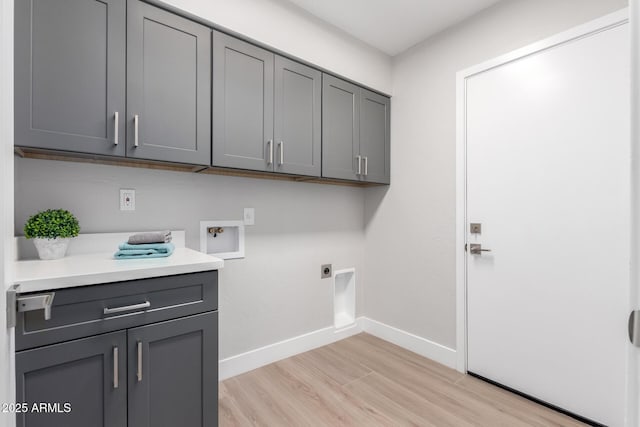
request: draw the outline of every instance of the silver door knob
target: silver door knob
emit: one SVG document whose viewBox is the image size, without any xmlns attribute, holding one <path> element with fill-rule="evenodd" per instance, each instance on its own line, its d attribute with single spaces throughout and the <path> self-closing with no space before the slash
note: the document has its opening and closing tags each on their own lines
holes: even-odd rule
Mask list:
<svg viewBox="0 0 640 427">
<path fill-rule="evenodd" d="M 490 249 L 483 249 L 481 245 L 482 244 L 470 244 L 469 247 L 469 251 L 471 254 L 475 254 L 479 255 L 483 252 L 489 252 L 492 250 Z"/>
</svg>

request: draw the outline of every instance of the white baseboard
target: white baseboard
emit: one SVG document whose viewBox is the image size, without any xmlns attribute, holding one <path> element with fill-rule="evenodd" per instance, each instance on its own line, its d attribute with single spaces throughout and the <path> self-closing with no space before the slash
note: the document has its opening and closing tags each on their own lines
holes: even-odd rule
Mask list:
<svg viewBox="0 0 640 427">
<path fill-rule="evenodd" d="M 368 318 L 362 318 L 362 325 L 363 331 L 427 358 L 456 370 L 456 350 L 450 348 L 410 333 Z"/>
<path fill-rule="evenodd" d="M 361 324 L 363 318 L 359 318 L 354 325 L 337 330 L 333 327 L 328 327 L 282 341 L 224 359 L 219 361 L 219 381 L 247 372 L 277 361 L 350 337 L 363 331 Z"/>
<path fill-rule="evenodd" d="M 219 380 L 221 381 L 275 362 L 349 337 L 358 333 L 365 332 L 449 367 L 456 368 L 456 351 L 418 336 L 365 317 L 359 317 L 354 325 L 337 330 L 332 327 L 328 327 L 262 347 L 254 350 L 227 358 L 219 361 Z"/>
</svg>

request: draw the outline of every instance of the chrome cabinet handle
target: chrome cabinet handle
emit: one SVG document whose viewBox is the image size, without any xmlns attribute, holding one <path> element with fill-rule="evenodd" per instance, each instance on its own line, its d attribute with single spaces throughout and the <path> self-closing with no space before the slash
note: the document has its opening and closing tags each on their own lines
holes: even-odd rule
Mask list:
<svg viewBox="0 0 640 427">
<path fill-rule="evenodd" d="M 139 115 L 135 114 L 137 115 L 134 115 L 134 147 L 138 147 L 139 145 Z"/>
<path fill-rule="evenodd" d="M 359 156 L 356 156 L 358 166 L 357 175 L 361 175 L 362 171 L 362 156 L 358 155 Z"/>
<path fill-rule="evenodd" d="M 147 308 L 151 306 L 151 303 L 148 301 L 146 301 L 142 303 L 125 306 L 110 308 L 108 307 L 103 309 L 103 314 L 107 315 L 108 314 L 112 314 L 117 313 L 134 310 Z"/>
<path fill-rule="evenodd" d="M 118 379 L 119 375 L 118 358 L 118 348 L 116 345 L 113 349 L 113 388 L 116 389 L 119 387 L 119 383 Z"/>
<path fill-rule="evenodd" d="M 366 156 L 362 159 L 364 159 L 364 176 L 367 176 L 368 174 L 368 157 Z"/>
<path fill-rule="evenodd" d="M 279 165 L 283 165 L 284 163 L 284 143 L 285 142 L 281 141 L 279 143 L 279 155 L 280 153 Z"/>
<path fill-rule="evenodd" d="M 114 114 L 114 145 L 118 145 L 119 141 L 119 112 L 116 111 Z"/>
<path fill-rule="evenodd" d="M 137 345 L 137 381 L 140 382 L 142 381 L 142 342 L 138 340 Z"/>
<path fill-rule="evenodd" d="M 267 143 L 268 151 L 268 159 L 267 164 L 269 165 L 273 164 L 274 153 L 273 152 L 273 140 L 269 140 Z"/>
</svg>

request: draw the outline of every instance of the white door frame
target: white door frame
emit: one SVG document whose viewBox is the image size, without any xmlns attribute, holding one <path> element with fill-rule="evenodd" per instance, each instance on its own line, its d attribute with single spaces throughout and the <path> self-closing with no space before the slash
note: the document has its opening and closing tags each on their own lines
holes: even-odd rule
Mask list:
<svg viewBox="0 0 640 427">
<path fill-rule="evenodd" d="M 533 44 L 461 71 L 457 73 L 456 116 L 457 133 L 456 138 L 456 316 L 457 326 L 456 369 L 463 373 L 467 373 L 467 273 L 465 245 L 466 241 L 467 208 L 466 203 L 467 190 L 466 185 L 466 143 L 466 87 L 467 79 L 491 69 L 565 43 L 569 41 L 582 38 L 629 22 L 629 9 L 625 8 Z M 632 175 L 638 178 L 632 184 L 634 193 L 632 197 L 637 205 L 637 213 L 632 216 L 632 228 L 638 237 L 632 240 L 640 242 L 640 169 L 640 149 L 633 149 L 634 159 Z M 637 404 L 628 402 L 627 426 L 637 426 Z M 632 263 L 640 271 L 640 243 L 636 258 L 632 258 Z M 640 135 L 640 127 L 632 135 L 635 146 Z M 640 41 L 633 39 L 634 54 L 640 47 Z M 637 395 L 637 390 L 630 385 L 629 396 Z M 632 9 L 635 18 L 640 18 L 640 11 Z M 632 287 L 637 285 L 633 278 L 639 276 L 632 276 Z M 640 88 L 640 81 L 636 81 L 634 87 Z M 636 58 L 639 70 L 640 68 L 640 58 Z M 636 114 L 640 113 L 640 104 L 638 104 Z M 640 93 L 635 92 L 636 99 Z M 634 81 L 639 79 L 634 75 Z"/>
<path fill-rule="evenodd" d="M 632 164 L 631 169 L 631 225 L 632 229 L 631 236 L 631 265 L 630 278 L 631 282 L 630 293 L 631 310 L 640 309 L 640 220 L 640 165 L 640 21 L 640 0 L 631 0 L 629 12 L 630 20 L 631 48 L 631 137 L 632 144 L 631 151 Z M 630 347 L 628 359 L 630 363 L 628 369 L 629 373 L 627 415 L 630 425 L 640 425 L 640 406 L 638 402 L 640 395 L 640 354 L 637 349 Z"/>
<path fill-rule="evenodd" d="M 14 244 L 13 245 L 14 227 L 14 152 L 13 125 L 14 121 L 13 106 L 13 48 L 14 0 L 1 0 L 0 5 L 0 402 L 15 402 L 15 375 L 14 328 L 7 329 L 5 312 L 6 302 L 6 288 L 12 284 L 13 280 Z M 14 413 L 0 413 L 0 427 L 15 427 L 16 418 Z"/>
</svg>

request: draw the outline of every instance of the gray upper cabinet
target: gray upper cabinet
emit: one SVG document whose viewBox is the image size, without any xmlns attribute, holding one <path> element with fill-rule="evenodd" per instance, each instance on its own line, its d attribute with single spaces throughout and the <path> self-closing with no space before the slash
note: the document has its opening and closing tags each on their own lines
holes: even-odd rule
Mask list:
<svg viewBox="0 0 640 427">
<path fill-rule="evenodd" d="M 323 78 L 323 93 L 322 152 L 323 158 L 322 177 L 386 184 L 390 183 L 390 99 L 386 97 L 324 73 Z"/>
<path fill-rule="evenodd" d="M 274 130 L 275 152 L 275 171 L 284 173 L 311 176 L 321 176 L 321 118 L 322 92 L 322 73 L 315 69 L 276 55 L 275 64 L 275 119 Z"/>
<path fill-rule="evenodd" d="M 27 427 L 61 426 L 72 427 L 100 426 L 107 427 L 127 427 L 127 382 L 126 353 L 127 349 L 126 332 L 121 331 L 20 352 L 16 354 L 16 401 L 28 403 L 30 409 L 34 403 L 47 402 L 60 404 L 59 412 L 30 412 L 17 414 L 17 425 Z M 64 403 L 70 403 L 70 411 L 65 412 Z"/>
<path fill-rule="evenodd" d="M 144 427 L 173 427 L 178 426 L 201 427 L 217 427 L 217 390 L 218 382 L 217 311 L 131 329 L 128 332 L 129 362 L 129 426 Z"/>
<path fill-rule="evenodd" d="M 211 30 L 205 26 L 137 0 L 129 0 L 127 8 L 127 156 L 143 159 L 160 160 L 182 163 L 209 165 L 211 153 L 211 108 Z"/>
<path fill-rule="evenodd" d="M 213 123 L 212 166 L 218 166 L 263 171 L 272 171 L 275 158 L 273 138 L 273 117 L 274 54 L 270 52 L 230 36 L 214 31 L 213 36 Z"/>
<path fill-rule="evenodd" d="M 140 0 L 19 0 L 15 5 L 15 146 L 94 155 L 118 156 L 136 159 L 385 184 L 390 183 L 390 99 L 232 36 L 214 30 L 193 20 Z"/>
<path fill-rule="evenodd" d="M 124 133 L 125 97 L 125 25 L 126 14 L 125 0 L 22 0 L 15 2 L 15 145 L 20 146 L 108 155 L 123 156 L 125 152 Z"/>
<path fill-rule="evenodd" d="M 361 172 L 361 180 L 369 182 L 385 184 L 390 184 L 390 99 L 365 89 L 361 89 L 360 106 L 360 152 L 363 164 Z"/>
<path fill-rule="evenodd" d="M 362 165 L 359 155 L 359 105 L 360 87 L 336 78 L 330 75 L 323 74 L 323 98 L 322 109 L 323 113 L 322 126 L 322 141 L 323 145 L 322 152 L 322 177 L 352 180 L 358 180 Z"/>
</svg>

